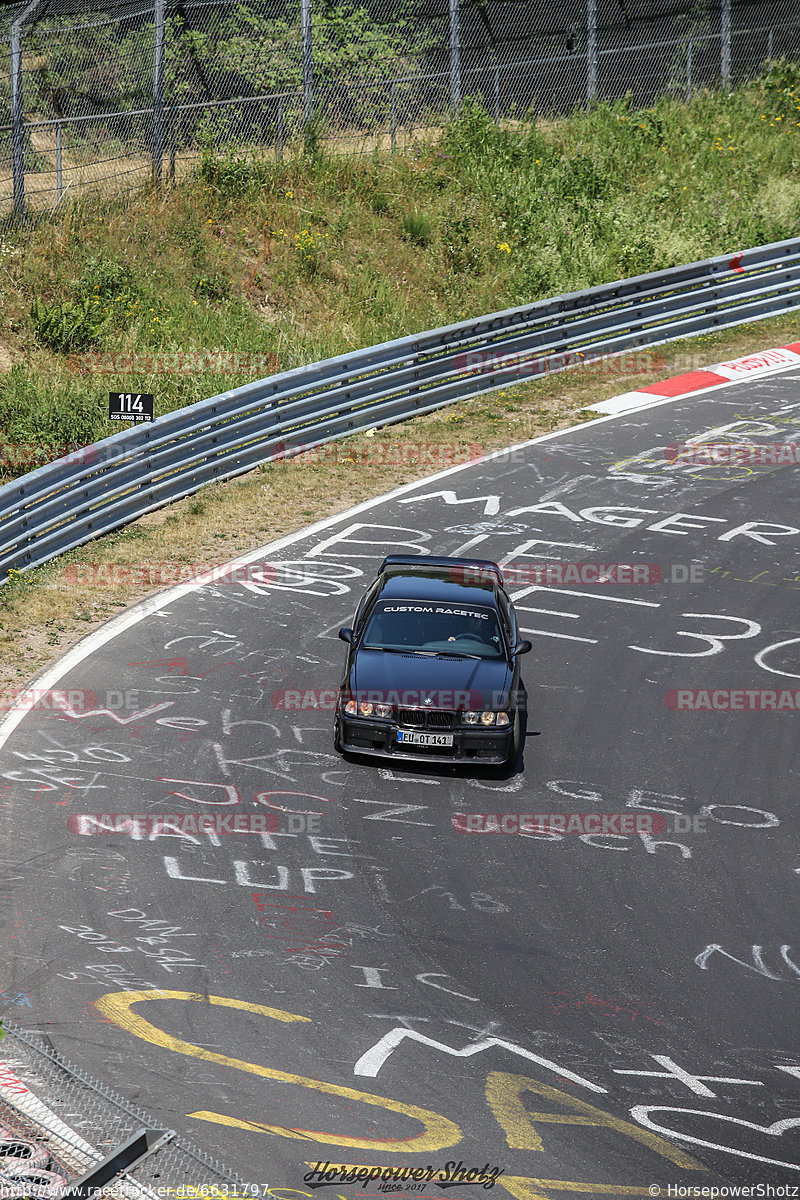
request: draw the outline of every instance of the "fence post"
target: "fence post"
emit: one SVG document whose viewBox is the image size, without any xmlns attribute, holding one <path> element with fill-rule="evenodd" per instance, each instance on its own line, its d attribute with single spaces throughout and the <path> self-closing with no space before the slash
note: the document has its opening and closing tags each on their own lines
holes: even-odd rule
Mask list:
<svg viewBox="0 0 800 1200">
<path fill-rule="evenodd" d="M 56 127 L 56 174 L 57 204 L 61 203 L 63 195 L 62 149 L 62 124 L 59 120 Z"/>
<path fill-rule="evenodd" d="M 169 143 L 170 153 L 168 181 L 171 187 L 175 185 L 176 159 L 177 140 L 178 112 L 177 104 L 173 104 L 171 112 Z"/>
<path fill-rule="evenodd" d="M 768 45 L 767 56 L 768 66 L 771 66 L 772 59 L 773 45 L 773 29 L 770 27 L 768 35 Z"/>
<path fill-rule="evenodd" d="M 721 0 L 721 80 L 723 89 L 729 88 L 730 84 L 731 62 L 731 0 Z"/>
<path fill-rule="evenodd" d="M 22 56 L 21 43 L 22 31 L 26 23 L 34 21 L 45 0 L 33 0 L 19 13 L 10 24 L 10 67 L 12 146 L 13 197 L 15 217 L 20 221 L 24 219 L 25 213 L 24 142 L 24 103 L 22 83 L 21 60 Z"/>
<path fill-rule="evenodd" d="M 24 148 L 23 105 L 21 69 L 21 24 L 15 20 L 10 27 L 11 116 L 12 129 L 13 189 L 14 211 L 18 220 L 24 219 L 25 211 Z"/>
<path fill-rule="evenodd" d="M 692 59 L 693 49 L 692 42 L 689 40 L 687 48 L 687 73 L 686 96 L 686 103 L 690 103 L 692 92 Z"/>
<path fill-rule="evenodd" d="M 277 116 L 277 157 L 278 161 L 282 161 L 283 157 L 284 131 L 283 106 L 283 96 L 278 97 Z"/>
<path fill-rule="evenodd" d="M 162 180 L 164 145 L 164 61 L 165 55 L 164 38 L 165 0 L 154 0 L 154 49 L 153 72 L 153 113 L 152 154 L 153 172 L 158 185 L 161 185 Z"/>
<path fill-rule="evenodd" d="M 460 5 L 459 0 L 449 0 L 450 59 L 450 97 L 453 116 L 457 116 L 461 103 Z"/>
<path fill-rule="evenodd" d="M 308 132 L 313 113 L 313 67 L 312 34 L 311 0 L 301 0 L 302 73 L 303 91 L 303 113 L 304 133 Z"/>
<path fill-rule="evenodd" d="M 591 105 L 597 96 L 598 78 L 597 55 L 597 0 L 587 0 L 587 104 Z"/>
<path fill-rule="evenodd" d="M 495 66 L 494 73 L 494 122 L 496 126 L 499 126 L 500 113 L 499 94 L 499 68 Z"/>
<path fill-rule="evenodd" d="M 391 85 L 390 116 L 391 144 L 392 151 L 394 151 L 396 146 L 397 112 L 396 99 L 396 81 L 393 81 Z"/>
</svg>

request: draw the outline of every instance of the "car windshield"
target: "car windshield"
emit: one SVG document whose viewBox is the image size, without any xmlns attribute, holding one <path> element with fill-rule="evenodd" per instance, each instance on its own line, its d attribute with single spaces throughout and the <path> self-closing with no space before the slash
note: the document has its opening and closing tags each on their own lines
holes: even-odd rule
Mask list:
<svg viewBox="0 0 800 1200">
<path fill-rule="evenodd" d="M 504 656 L 504 646 L 495 612 L 489 608 L 453 603 L 396 600 L 378 602 L 369 619 L 361 645 L 366 648 L 469 657 L 498 658 Z"/>
</svg>

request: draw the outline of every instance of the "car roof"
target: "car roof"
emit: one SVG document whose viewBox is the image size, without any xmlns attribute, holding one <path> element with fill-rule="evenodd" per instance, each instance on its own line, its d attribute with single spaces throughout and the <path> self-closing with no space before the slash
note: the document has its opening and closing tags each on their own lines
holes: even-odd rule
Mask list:
<svg viewBox="0 0 800 1200">
<path fill-rule="evenodd" d="M 495 583 L 490 579 L 462 583 L 453 578 L 453 571 L 446 568 L 432 567 L 410 569 L 402 567 L 388 568 L 383 574 L 383 582 L 379 592 L 379 599 L 403 599 L 463 603 L 496 608 Z"/>
</svg>

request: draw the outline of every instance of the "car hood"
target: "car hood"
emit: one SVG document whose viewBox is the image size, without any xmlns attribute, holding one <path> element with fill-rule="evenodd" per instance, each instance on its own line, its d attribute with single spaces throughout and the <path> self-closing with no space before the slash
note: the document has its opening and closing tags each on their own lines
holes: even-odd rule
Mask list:
<svg viewBox="0 0 800 1200">
<path fill-rule="evenodd" d="M 350 689 L 362 698 L 383 699 L 387 702 L 406 707 L 423 705 L 432 709 L 459 710 L 503 707 L 507 699 L 513 670 L 503 659 L 469 659 L 439 658 L 362 649 L 357 652 L 350 674 Z M 374 698 L 363 693 L 375 693 Z M 432 704 L 424 704 L 429 697 Z"/>
</svg>

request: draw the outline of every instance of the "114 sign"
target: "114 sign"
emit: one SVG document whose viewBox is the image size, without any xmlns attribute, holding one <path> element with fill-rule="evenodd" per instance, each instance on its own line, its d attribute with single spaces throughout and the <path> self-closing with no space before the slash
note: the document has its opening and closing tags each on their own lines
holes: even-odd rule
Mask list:
<svg viewBox="0 0 800 1200">
<path fill-rule="evenodd" d="M 118 421 L 145 422 L 153 420 L 153 412 L 154 398 L 153 394 L 135 393 L 109 392 L 109 419 Z"/>
</svg>

